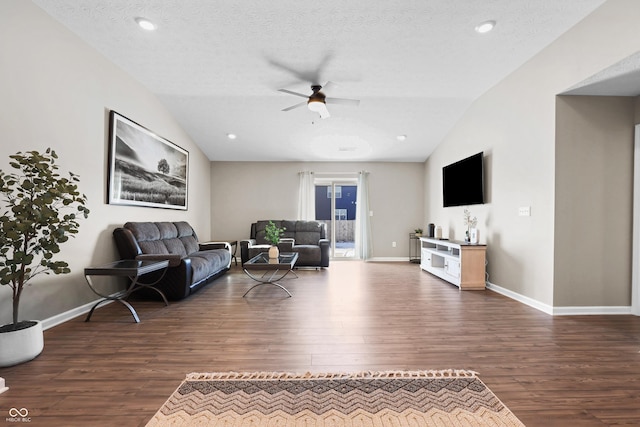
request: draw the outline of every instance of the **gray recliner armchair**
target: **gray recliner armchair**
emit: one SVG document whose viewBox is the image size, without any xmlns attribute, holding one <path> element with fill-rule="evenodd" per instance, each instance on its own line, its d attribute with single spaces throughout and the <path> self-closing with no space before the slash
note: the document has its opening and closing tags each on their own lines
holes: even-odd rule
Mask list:
<svg viewBox="0 0 640 427">
<path fill-rule="evenodd" d="M 326 224 L 318 221 L 288 220 L 272 220 L 276 226 L 285 229 L 279 246 L 280 252 L 298 252 L 296 267 L 329 267 L 330 241 L 327 237 Z M 262 220 L 251 224 L 250 238 L 240 241 L 241 251 L 241 259 L 243 264 L 250 259 L 262 252 L 267 252 L 270 246 L 265 237 L 265 228 L 271 220 Z"/>
</svg>

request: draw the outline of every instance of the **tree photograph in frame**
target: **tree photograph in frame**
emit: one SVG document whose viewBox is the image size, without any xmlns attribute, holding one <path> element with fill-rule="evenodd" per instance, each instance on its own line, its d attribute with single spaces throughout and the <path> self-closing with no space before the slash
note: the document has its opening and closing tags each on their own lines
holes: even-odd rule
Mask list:
<svg viewBox="0 0 640 427">
<path fill-rule="evenodd" d="M 110 111 L 110 130 L 108 204 L 130 205 L 172 209 L 187 210 L 188 178 L 188 152 L 167 140 L 114 111 Z"/>
</svg>

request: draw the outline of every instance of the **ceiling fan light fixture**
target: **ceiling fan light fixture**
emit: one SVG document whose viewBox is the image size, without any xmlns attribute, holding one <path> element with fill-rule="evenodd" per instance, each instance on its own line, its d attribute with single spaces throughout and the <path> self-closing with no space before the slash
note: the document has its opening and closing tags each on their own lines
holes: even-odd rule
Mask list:
<svg viewBox="0 0 640 427">
<path fill-rule="evenodd" d="M 330 115 L 323 100 L 310 99 L 307 104 L 310 111 L 315 112 L 319 114 L 322 119 L 330 117 Z"/>
<path fill-rule="evenodd" d="M 492 20 L 482 22 L 475 27 L 475 31 L 481 34 L 487 33 L 491 31 L 495 26 L 496 25 L 496 21 Z"/>
<path fill-rule="evenodd" d="M 138 25 L 138 26 L 147 31 L 154 31 L 157 27 L 154 23 L 147 19 L 142 17 L 137 17 L 136 16 L 135 21 Z"/>
</svg>

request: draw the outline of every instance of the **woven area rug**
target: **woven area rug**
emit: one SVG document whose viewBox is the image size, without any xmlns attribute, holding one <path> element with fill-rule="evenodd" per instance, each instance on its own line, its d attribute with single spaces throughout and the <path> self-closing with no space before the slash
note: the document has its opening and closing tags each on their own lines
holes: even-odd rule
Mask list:
<svg viewBox="0 0 640 427">
<path fill-rule="evenodd" d="M 171 426 L 237 426 L 268 427 L 303 426 L 307 427 L 376 426 L 524 426 L 472 371 L 447 370 L 443 371 L 414 371 L 366 372 L 351 374 L 234 373 L 191 373 L 148 423 L 146 427 Z"/>
</svg>

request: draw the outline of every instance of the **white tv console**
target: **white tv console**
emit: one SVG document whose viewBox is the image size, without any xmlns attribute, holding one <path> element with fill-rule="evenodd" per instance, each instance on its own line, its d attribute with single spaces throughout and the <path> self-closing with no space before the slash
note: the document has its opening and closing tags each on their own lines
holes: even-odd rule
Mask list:
<svg viewBox="0 0 640 427">
<path fill-rule="evenodd" d="M 433 238 L 421 237 L 421 261 L 420 265 L 422 269 L 457 286 L 462 290 L 484 290 L 486 284 L 485 271 L 486 245 L 474 244 L 458 241 L 452 241 Z"/>
</svg>

